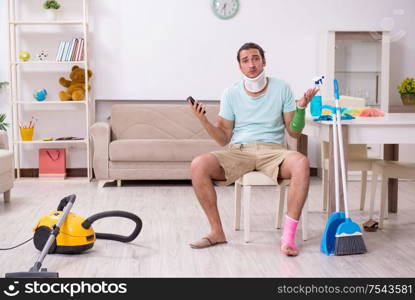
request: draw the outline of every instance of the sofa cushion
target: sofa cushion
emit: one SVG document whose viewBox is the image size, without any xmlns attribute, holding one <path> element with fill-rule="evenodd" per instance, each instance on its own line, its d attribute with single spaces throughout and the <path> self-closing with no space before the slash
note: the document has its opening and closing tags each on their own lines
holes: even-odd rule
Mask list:
<svg viewBox="0 0 415 300">
<path fill-rule="evenodd" d="M 110 143 L 109 152 L 110 160 L 115 161 L 190 161 L 195 157 L 201 154 L 222 149 L 214 140 L 198 139 L 185 139 L 181 140 L 161 139 L 124 139 L 122 140 L 117 140 Z"/>
<path fill-rule="evenodd" d="M 211 139 L 193 113 L 189 105 L 168 105 L 146 104 L 120 104 L 111 106 L 111 119 L 110 121 L 112 133 L 112 140 L 127 139 L 167 139 L 171 140 L 180 139 Z M 217 116 L 219 111 L 219 105 L 206 105 L 207 117 L 212 123 L 216 123 Z"/>
</svg>

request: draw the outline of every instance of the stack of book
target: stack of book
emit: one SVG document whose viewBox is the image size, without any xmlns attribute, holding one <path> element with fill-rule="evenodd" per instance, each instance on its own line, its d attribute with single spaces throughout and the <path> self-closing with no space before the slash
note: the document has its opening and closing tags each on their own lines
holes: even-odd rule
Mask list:
<svg viewBox="0 0 415 300">
<path fill-rule="evenodd" d="M 84 57 L 84 39 L 82 38 L 75 38 L 71 40 L 73 41 L 61 41 L 59 45 L 56 57 L 56 61 L 82 61 Z"/>
</svg>

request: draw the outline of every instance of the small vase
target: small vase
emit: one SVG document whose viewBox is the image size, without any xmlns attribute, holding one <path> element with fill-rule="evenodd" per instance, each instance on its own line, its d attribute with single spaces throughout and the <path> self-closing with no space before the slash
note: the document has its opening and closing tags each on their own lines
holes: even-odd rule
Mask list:
<svg viewBox="0 0 415 300">
<path fill-rule="evenodd" d="M 404 93 L 406 94 L 401 94 L 401 99 L 403 104 L 406 105 L 415 105 L 415 94 L 413 93 Z"/>
<path fill-rule="evenodd" d="M 46 9 L 46 19 L 49 21 L 55 21 L 57 16 L 57 14 L 56 9 Z"/>
</svg>

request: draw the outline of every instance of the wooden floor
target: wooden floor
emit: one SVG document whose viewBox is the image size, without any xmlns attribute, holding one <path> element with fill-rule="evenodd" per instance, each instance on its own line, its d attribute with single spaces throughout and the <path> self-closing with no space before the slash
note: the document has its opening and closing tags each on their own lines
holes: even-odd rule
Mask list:
<svg viewBox="0 0 415 300">
<path fill-rule="evenodd" d="M 98 240 L 92 249 L 80 255 L 48 255 L 43 264 L 51 271 L 58 271 L 61 277 L 413 277 L 415 273 L 415 182 L 401 182 L 399 186 L 399 214 L 390 214 L 390 219 L 385 221 L 385 228 L 375 233 L 364 233 L 364 239 L 369 252 L 363 255 L 338 257 L 325 255 L 320 252 L 319 246 L 326 218 L 322 210 L 321 181 L 314 176 L 311 185 L 309 199 L 309 241 L 301 241 L 301 227 L 297 235 L 297 243 L 301 251 L 299 257 L 289 258 L 281 255 L 278 248 L 281 231 L 273 229 L 274 220 L 276 189 L 271 187 L 257 187 L 253 189 L 251 224 L 251 243 L 243 244 L 243 231 L 233 231 L 233 187 L 217 187 L 220 210 L 228 240 L 228 244 L 200 250 L 191 249 L 187 244 L 207 233 L 208 225 L 194 195 L 190 182 L 125 182 L 120 189 L 114 184 L 99 189 L 96 182 L 88 183 L 72 182 L 54 183 L 26 181 L 16 182 L 10 203 L 5 205 L 0 196 L 0 221 L 1 235 L 0 248 L 15 245 L 33 236 L 32 229 L 41 216 L 55 210 L 61 198 L 73 192 L 78 196 L 72 211 L 84 217 L 106 210 L 127 210 L 140 216 L 143 221 L 143 230 L 136 240 L 129 244 L 103 240 Z M 39 254 L 31 242 L 16 249 L 0 252 L 0 276 L 7 272 L 26 271 L 32 266 Z M 118 218 L 97 221 L 93 227 L 96 232 L 109 232 L 127 234 L 132 228 L 132 223 Z M 349 187 L 353 220 L 361 224 L 368 219 L 367 212 L 358 211 L 359 182 L 350 182 Z"/>
</svg>

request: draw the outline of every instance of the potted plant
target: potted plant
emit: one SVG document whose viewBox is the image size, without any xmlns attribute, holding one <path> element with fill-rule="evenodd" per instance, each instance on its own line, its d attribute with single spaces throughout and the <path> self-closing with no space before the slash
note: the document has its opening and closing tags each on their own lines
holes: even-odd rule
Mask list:
<svg viewBox="0 0 415 300">
<path fill-rule="evenodd" d="M 0 113 L 0 131 L 5 131 L 8 129 L 6 128 L 10 126 L 10 124 L 8 123 L 6 123 L 6 114 L 2 113 Z"/>
<path fill-rule="evenodd" d="M 5 86 L 6 86 L 10 83 L 6 82 L 0 82 L 0 90 Z"/>
<path fill-rule="evenodd" d="M 48 0 L 44 2 L 43 7 L 46 11 L 46 18 L 51 21 L 57 20 L 56 19 L 56 11 L 60 8 L 60 4 L 57 1 L 53 0 Z"/>
<path fill-rule="evenodd" d="M 401 96 L 402 101 L 404 105 L 415 105 L 415 79 L 413 78 L 405 78 L 397 88 Z"/>
<path fill-rule="evenodd" d="M 6 131 L 7 129 L 10 125 L 9 123 L 6 123 L 6 114 L 0 113 L 0 135 L 4 134 L 2 132 L 2 131 Z M 7 81 L 0 81 L 0 92 L 2 88 L 9 84 Z M 0 138 L 0 144 L 1 142 L 1 136 Z"/>
</svg>

